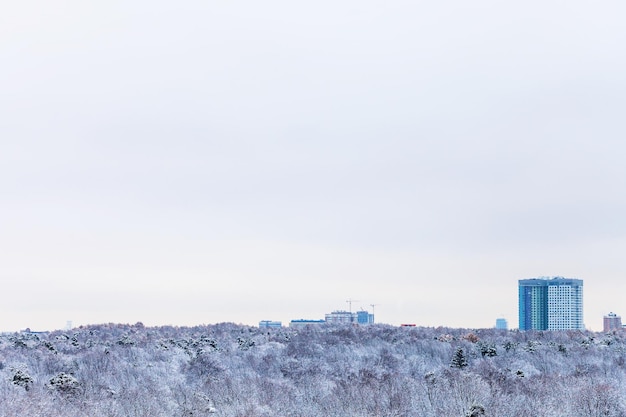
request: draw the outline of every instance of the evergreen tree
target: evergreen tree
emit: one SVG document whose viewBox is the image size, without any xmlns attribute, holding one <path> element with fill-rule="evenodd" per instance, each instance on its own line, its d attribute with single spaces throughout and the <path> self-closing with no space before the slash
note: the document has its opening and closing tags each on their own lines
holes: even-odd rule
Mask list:
<svg viewBox="0 0 626 417">
<path fill-rule="evenodd" d="M 450 366 L 454 368 L 458 368 L 460 369 L 464 368 L 468 366 L 467 359 L 464 352 L 463 348 L 459 347 L 458 347 L 455 352 L 452 358 Z"/>
<path fill-rule="evenodd" d="M 485 410 L 483 406 L 481 405 L 472 405 L 470 409 L 466 414 L 466 417 L 481 417 L 485 415 Z"/>
</svg>

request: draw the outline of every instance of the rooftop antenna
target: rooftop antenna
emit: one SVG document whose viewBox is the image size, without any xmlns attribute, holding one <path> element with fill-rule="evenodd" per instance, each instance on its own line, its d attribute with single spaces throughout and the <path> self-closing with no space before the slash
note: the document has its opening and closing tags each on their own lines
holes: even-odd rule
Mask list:
<svg viewBox="0 0 626 417">
<path fill-rule="evenodd" d="M 370 305 L 372 308 L 372 315 L 374 315 L 375 311 L 374 309 L 376 308 L 374 307 L 379 305 L 377 304 L 370 304 Z"/>
<path fill-rule="evenodd" d="M 349 304 L 349 311 L 351 314 L 351 310 L 352 302 L 358 302 L 358 300 L 349 299 L 345 301 Z"/>
</svg>

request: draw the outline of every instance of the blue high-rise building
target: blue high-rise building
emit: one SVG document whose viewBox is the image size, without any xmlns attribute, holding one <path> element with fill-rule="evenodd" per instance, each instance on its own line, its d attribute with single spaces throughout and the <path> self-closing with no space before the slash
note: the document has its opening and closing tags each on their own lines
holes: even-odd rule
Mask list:
<svg viewBox="0 0 626 417">
<path fill-rule="evenodd" d="M 560 277 L 547 278 L 536 278 L 519 280 L 519 330 L 557 330 L 584 329 L 583 316 L 583 280 Z"/>
<path fill-rule="evenodd" d="M 370 324 L 374 323 L 374 315 L 365 310 L 361 310 L 356 312 L 357 316 L 357 323 L 360 324 Z"/>
<path fill-rule="evenodd" d="M 495 328 L 499 330 L 507 330 L 508 328 L 507 320 L 504 318 L 497 318 L 496 321 Z"/>
</svg>

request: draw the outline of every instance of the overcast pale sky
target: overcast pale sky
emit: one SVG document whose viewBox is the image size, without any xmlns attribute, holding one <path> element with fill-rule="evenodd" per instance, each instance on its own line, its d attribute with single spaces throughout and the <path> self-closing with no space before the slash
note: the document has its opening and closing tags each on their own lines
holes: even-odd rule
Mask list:
<svg viewBox="0 0 626 417">
<path fill-rule="evenodd" d="M 5 2 L 0 8 L 0 275 L 3 296 L 0 305 L 0 330 L 63 328 L 68 319 L 75 325 L 109 322 L 188 325 L 229 321 L 254 325 L 260 320 L 318 319 L 333 310 L 374 305 L 377 322 L 460 327 L 492 327 L 500 315 L 517 328 L 517 279 L 557 275 L 583 279 L 586 327 L 601 331 L 602 316 L 610 311 L 626 316 L 626 192 L 626 27 L 624 2 L 378 1 L 53 1 Z"/>
</svg>

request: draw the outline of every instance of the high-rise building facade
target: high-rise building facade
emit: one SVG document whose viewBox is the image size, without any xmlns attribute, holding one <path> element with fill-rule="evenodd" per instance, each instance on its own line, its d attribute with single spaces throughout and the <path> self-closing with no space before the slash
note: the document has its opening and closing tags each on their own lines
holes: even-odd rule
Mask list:
<svg viewBox="0 0 626 417">
<path fill-rule="evenodd" d="M 374 323 L 374 315 L 365 310 L 361 310 L 356 312 L 357 316 L 357 323 L 361 325 L 372 324 Z"/>
<path fill-rule="evenodd" d="M 506 319 L 504 318 L 497 318 L 496 321 L 495 328 L 499 330 L 507 330 L 508 328 L 508 324 Z"/>
<path fill-rule="evenodd" d="M 612 312 L 603 317 L 603 332 L 610 332 L 614 330 L 622 330 L 622 324 L 621 317 L 616 314 Z"/>
<path fill-rule="evenodd" d="M 519 280 L 519 330 L 557 330 L 584 329 L 583 316 L 583 280 L 559 277 L 547 278 L 536 278 Z"/>
<path fill-rule="evenodd" d="M 519 330 L 543 330 L 547 329 L 547 281 L 543 279 L 528 279 L 524 280 L 519 280 Z"/>
</svg>

